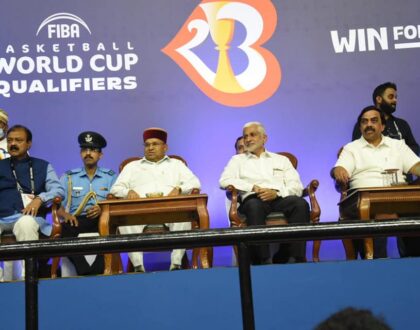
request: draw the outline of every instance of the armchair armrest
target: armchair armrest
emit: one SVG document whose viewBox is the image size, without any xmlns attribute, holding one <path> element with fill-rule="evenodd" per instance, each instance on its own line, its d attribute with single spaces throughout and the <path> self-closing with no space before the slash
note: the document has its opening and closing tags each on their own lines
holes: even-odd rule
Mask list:
<svg viewBox="0 0 420 330">
<path fill-rule="evenodd" d="M 110 193 L 108 195 L 107 193 L 106 199 L 109 200 L 113 200 L 118 199 L 116 196 Z"/>
<path fill-rule="evenodd" d="M 314 223 L 318 223 L 319 221 L 321 212 L 319 204 L 316 197 L 315 193 L 319 185 L 319 181 L 314 179 L 315 180 L 311 180 L 307 187 L 303 190 L 303 192 L 302 196 L 305 197 L 309 197 L 309 201 L 311 206 L 310 217 L 311 222 Z"/>
<path fill-rule="evenodd" d="M 60 220 L 57 212 L 58 210 L 61 206 L 62 198 L 58 196 L 53 199 L 53 201 L 51 206 L 52 220 L 52 231 L 50 237 L 53 238 L 59 238 L 61 235 L 62 228 Z"/>
<path fill-rule="evenodd" d="M 239 196 L 238 191 L 233 185 L 229 185 L 226 189 L 226 195 L 229 195 L 231 201 L 231 205 L 229 211 L 229 219 L 231 227 L 243 227 L 243 222 L 242 222 L 237 210 L 238 208 L 238 198 Z"/>
<path fill-rule="evenodd" d="M 334 179 L 334 185 L 337 192 L 340 193 L 340 201 L 341 201 L 347 197 L 349 189 L 350 189 L 349 184 L 344 184 L 339 182 Z"/>
<path fill-rule="evenodd" d="M 321 211 L 318 201 L 317 201 L 315 193 L 319 185 L 319 180 L 311 180 L 308 186 L 304 189 L 302 197 L 309 197 L 310 206 L 310 220 L 312 224 L 319 223 Z M 317 240 L 313 243 L 312 257 L 314 262 L 320 262 L 319 252 L 320 252 L 321 241 Z"/>
</svg>

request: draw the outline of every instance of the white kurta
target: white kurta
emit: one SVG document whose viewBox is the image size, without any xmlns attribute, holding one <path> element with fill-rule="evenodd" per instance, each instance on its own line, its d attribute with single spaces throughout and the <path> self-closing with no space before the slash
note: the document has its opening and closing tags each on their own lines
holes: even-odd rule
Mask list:
<svg viewBox="0 0 420 330">
<path fill-rule="evenodd" d="M 258 157 L 251 153 L 247 153 L 235 155 L 231 158 L 224 170 L 219 181 L 221 187 L 225 188 L 230 185 L 232 185 L 239 190 L 243 199 L 252 194 L 253 185 L 256 185 L 262 188 L 267 188 L 276 190 L 279 197 L 296 196 L 302 196 L 303 187 L 298 173 L 287 157 L 266 151 Z"/>
<path fill-rule="evenodd" d="M 134 191 L 141 197 L 146 197 L 146 193 L 154 193 L 161 192 L 165 196 L 176 187 L 180 187 L 183 194 L 188 194 L 195 188 L 200 189 L 200 183 L 198 179 L 186 165 L 182 161 L 165 156 L 160 162 L 151 162 L 144 158 L 131 162 L 124 167 L 111 189 L 111 193 L 120 198 L 126 198 L 130 190 Z M 119 228 L 120 233 L 127 234 L 142 233 L 145 226 L 140 225 L 134 226 L 123 226 Z M 175 249 L 171 255 L 171 264 L 181 265 L 182 258 L 186 249 Z M 184 223 L 171 223 L 167 224 L 171 231 L 191 230 L 191 223 L 186 222 Z M 129 253 L 130 259 L 134 266 L 138 266 L 143 265 L 143 255 L 141 252 Z"/>
<path fill-rule="evenodd" d="M 379 187 L 384 185 L 384 178 L 382 172 L 387 169 L 398 169 L 398 182 L 405 182 L 405 178 L 403 174 L 408 172 L 420 159 L 405 143 L 404 140 L 396 140 L 382 135 L 382 140 L 379 145 L 375 147 L 367 142 L 363 137 L 348 144 L 344 147 L 334 167 L 340 166 L 346 169 L 350 177 L 350 189 L 365 187 Z"/>
</svg>

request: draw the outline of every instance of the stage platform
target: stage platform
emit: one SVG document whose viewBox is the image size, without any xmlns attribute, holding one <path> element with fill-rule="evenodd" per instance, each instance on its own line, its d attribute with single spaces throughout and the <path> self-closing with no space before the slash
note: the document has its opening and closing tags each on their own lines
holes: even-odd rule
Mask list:
<svg viewBox="0 0 420 330">
<path fill-rule="evenodd" d="M 40 280 L 39 291 L 39 329 L 45 330 L 120 329 L 242 329 L 241 308 L 237 267 L 221 267 L 207 270 L 185 270 L 173 272 L 164 271 L 144 274 L 130 274 L 49 280 Z M 365 261 L 343 261 L 285 265 L 253 266 L 252 271 L 256 329 L 312 329 L 320 321 L 339 309 L 349 306 L 371 309 L 375 314 L 382 314 L 394 330 L 417 329 L 420 322 L 418 295 L 420 291 L 420 258 Z M 0 301 L 1 329 L 25 329 L 24 282 L 0 283 Z"/>
</svg>

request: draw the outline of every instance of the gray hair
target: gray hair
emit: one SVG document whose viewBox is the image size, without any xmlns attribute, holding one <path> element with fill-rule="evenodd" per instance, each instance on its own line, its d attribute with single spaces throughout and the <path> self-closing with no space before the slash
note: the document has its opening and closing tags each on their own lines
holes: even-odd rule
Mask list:
<svg viewBox="0 0 420 330">
<path fill-rule="evenodd" d="M 246 123 L 243 127 L 243 130 L 252 126 L 257 126 L 258 131 L 263 135 L 266 135 L 266 131 L 264 125 L 259 122 L 253 121 L 255 122 L 250 122 Z"/>
</svg>

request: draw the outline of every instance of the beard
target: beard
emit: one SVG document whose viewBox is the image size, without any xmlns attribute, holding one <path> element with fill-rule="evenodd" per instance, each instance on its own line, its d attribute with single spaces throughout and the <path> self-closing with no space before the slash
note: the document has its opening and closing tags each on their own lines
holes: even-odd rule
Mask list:
<svg viewBox="0 0 420 330">
<path fill-rule="evenodd" d="M 386 102 L 382 102 L 379 107 L 381 108 L 379 109 L 385 113 L 385 114 L 390 115 L 396 111 L 396 104 L 394 105 L 390 104 Z"/>
</svg>

